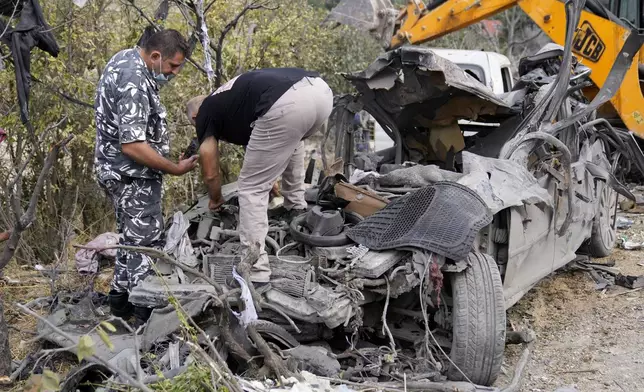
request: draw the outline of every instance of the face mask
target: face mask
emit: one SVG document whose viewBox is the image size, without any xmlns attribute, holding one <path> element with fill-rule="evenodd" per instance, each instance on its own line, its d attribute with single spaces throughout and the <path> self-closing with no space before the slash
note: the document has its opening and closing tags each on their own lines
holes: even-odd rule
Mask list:
<svg viewBox="0 0 644 392">
<path fill-rule="evenodd" d="M 167 76 L 161 72 L 162 61 L 163 61 L 161 57 L 160 59 L 160 63 L 159 74 L 154 71 L 152 73 L 155 80 L 160 86 L 162 86 L 168 83 L 175 75 L 171 74 Z"/>
</svg>

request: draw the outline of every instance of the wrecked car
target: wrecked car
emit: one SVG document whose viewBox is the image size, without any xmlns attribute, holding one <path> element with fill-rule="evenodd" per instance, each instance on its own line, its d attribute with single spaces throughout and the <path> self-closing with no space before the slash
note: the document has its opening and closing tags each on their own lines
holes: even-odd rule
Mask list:
<svg viewBox="0 0 644 392">
<path fill-rule="evenodd" d="M 333 140 L 336 162 L 343 162 L 344 179 L 392 202 L 349 231 L 349 237 L 372 250 L 413 247 L 415 257 L 419 248 L 447 259 L 439 264 L 445 277 L 442 292 L 449 310 L 445 314 L 437 303 L 427 309 L 451 344 L 444 347 L 449 353 L 450 379 L 467 379 L 486 385 L 494 381 L 502 363 L 505 326 L 505 310 L 513 305 L 542 278 L 573 260 L 580 251 L 596 257 L 609 256 L 616 242 L 617 195 L 634 198 L 617 180 L 637 152 L 627 135 L 622 134 L 591 110 L 566 127 L 545 127 L 531 121 L 561 74 L 563 47 L 548 45 L 535 55 L 524 59 L 519 64 L 520 78 L 510 94 L 496 95 L 457 66 L 444 60 L 429 49 L 407 47 L 384 54 L 363 72 L 347 75 L 360 94 L 338 99 L 325 140 Z M 372 115 L 394 142 L 394 147 L 373 154 L 355 153 L 349 121 L 361 109 Z M 589 74 L 588 70 L 577 64 L 559 106 L 542 109 L 552 122 L 568 118 L 575 111 L 582 111 L 590 104 L 579 92 Z M 471 246 L 467 255 L 453 253 L 451 246 Z M 480 209 L 480 203 L 488 208 L 489 216 Z M 465 197 L 466 190 L 473 191 L 475 196 Z M 390 304 L 398 309 L 397 299 Z M 458 123 L 464 119 L 477 122 Z"/>
<path fill-rule="evenodd" d="M 498 96 L 454 64 L 425 48 L 405 47 L 380 55 L 364 72 L 345 75 L 359 93 L 337 98 L 321 147 L 325 173 L 307 189 L 308 212 L 288 221 L 277 209 L 268 210 L 270 227 L 266 245 L 273 273 L 270 284 L 255 292 L 244 279 L 237 222 L 239 210 L 234 183 L 222 189 L 226 203 L 220 212 L 209 211 L 207 197 L 176 213 L 169 225 L 165 252 L 176 261 L 158 260 L 156 276 L 149 276 L 130 292 L 131 303 L 157 307 L 139 336 L 141 352 L 155 353 L 157 360 L 133 360 L 139 353 L 128 334 L 111 343 L 118 348 L 110 351 L 97 339 L 98 354 L 132 375 L 143 365 L 147 377 L 177 374 L 195 359 L 190 349 L 176 333 L 188 319 L 201 327 L 206 338 L 220 336 L 215 343 L 200 341 L 225 359 L 235 374 L 247 373 L 262 348 L 243 331 L 251 326 L 296 367 L 320 375 L 352 381 L 451 380 L 492 386 L 500 372 L 506 339 L 506 311 L 541 279 L 574 259 L 581 250 L 598 257 L 609 255 L 615 243 L 617 194 L 634 198 L 618 181 L 624 172 L 624 162 L 636 159 L 626 137 L 596 116 L 596 106 L 581 94 L 589 72 L 560 47 L 548 46 L 519 64 L 520 77 L 511 92 Z M 355 152 L 351 119 L 362 110 L 372 115 L 394 141 L 393 147 L 373 153 Z M 55 311 L 49 321 L 65 332 L 67 339 L 44 325 L 38 333 L 59 346 L 86 333 L 75 321 L 97 304 L 89 297 Z"/>
</svg>

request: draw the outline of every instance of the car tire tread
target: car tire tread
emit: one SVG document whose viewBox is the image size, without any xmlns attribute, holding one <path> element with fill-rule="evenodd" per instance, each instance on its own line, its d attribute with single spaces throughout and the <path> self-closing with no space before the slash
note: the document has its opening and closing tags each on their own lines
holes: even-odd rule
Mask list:
<svg viewBox="0 0 644 392">
<path fill-rule="evenodd" d="M 614 244 L 611 244 L 612 246 L 607 247 L 602 238 L 602 230 L 607 229 L 602 227 L 602 223 L 600 213 L 598 212 L 593 220 L 591 232 L 591 236 L 587 242 L 587 251 L 592 257 L 601 258 L 609 256 L 612 254 Z M 604 183 L 600 183 L 604 187 L 609 186 Z M 603 189 L 599 189 L 599 192 L 603 192 Z M 611 206 L 609 202 L 609 209 Z"/>
<path fill-rule="evenodd" d="M 488 255 L 472 252 L 468 257 L 469 267 L 460 273 L 451 275 L 453 301 L 453 340 L 450 358 L 456 366 L 451 365 L 447 373 L 449 379 L 456 381 L 465 381 L 464 373 L 470 381 L 480 385 L 491 385 L 499 375 L 504 356 L 506 317 L 501 276 L 495 261 Z"/>
</svg>

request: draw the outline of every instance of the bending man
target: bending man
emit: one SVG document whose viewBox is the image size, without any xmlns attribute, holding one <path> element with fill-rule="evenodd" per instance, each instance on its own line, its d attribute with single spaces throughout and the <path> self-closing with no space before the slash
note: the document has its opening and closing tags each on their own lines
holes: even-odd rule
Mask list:
<svg viewBox="0 0 644 392">
<path fill-rule="evenodd" d="M 317 73 L 295 68 L 255 70 L 238 76 L 219 88 L 210 96 L 193 98 L 188 104 L 188 115 L 196 126 L 203 177 L 208 189 L 211 209 L 218 209 L 224 202 L 221 192 L 218 142 L 222 140 L 234 144 L 246 146 L 244 161 L 238 180 L 240 212 L 239 230 L 243 257 L 254 249 L 260 254 L 251 271 L 251 281 L 262 284 L 269 282 L 271 273 L 264 244 L 268 231 L 268 220 L 267 213 L 269 194 L 278 177 L 282 175 L 282 193 L 285 208 L 293 215 L 307 209 L 304 197 L 304 150 L 302 141 L 314 134 L 330 115 L 333 103 L 333 96 L 330 89 Z"/>
</svg>

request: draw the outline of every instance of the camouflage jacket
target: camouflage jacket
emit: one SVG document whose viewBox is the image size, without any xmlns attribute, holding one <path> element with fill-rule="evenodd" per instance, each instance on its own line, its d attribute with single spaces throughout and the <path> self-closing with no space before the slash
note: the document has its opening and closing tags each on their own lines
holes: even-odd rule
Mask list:
<svg viewBox="0 0 644 392">
<path fill-rule="evenodd" d="M 95 150 L 95 169 L 97 177 L 100 182 L 107 180 L 122 180 L 123 176 L 154 179 L 160 179 L 163 173 L 140 164 L 124 155 L 121 148 L 121 144 L 139 141 L 145 141 L 162 156 L 167 157 L 169 153 L 169 138 L 166 119 L 166 109 L 160 102 L 158 85 L 147 68 L 137 48 L 121 51 L 112 57 L 105 68 L 97 88 L 95 100 L 96 141 Z"/>
</svg>

